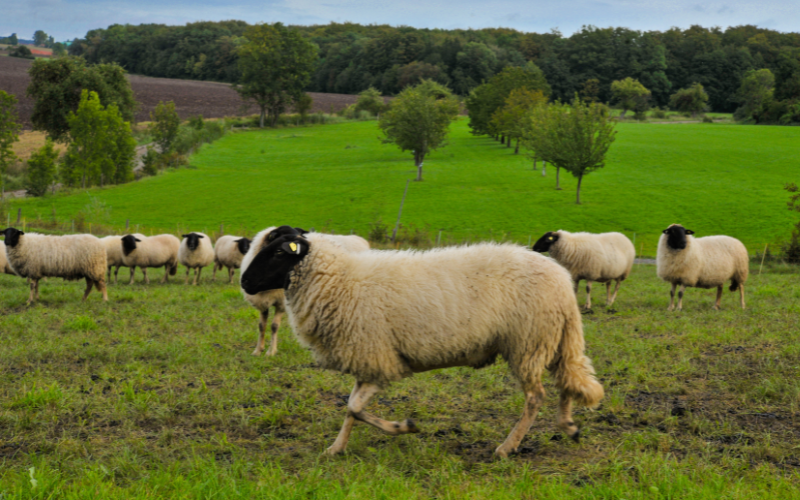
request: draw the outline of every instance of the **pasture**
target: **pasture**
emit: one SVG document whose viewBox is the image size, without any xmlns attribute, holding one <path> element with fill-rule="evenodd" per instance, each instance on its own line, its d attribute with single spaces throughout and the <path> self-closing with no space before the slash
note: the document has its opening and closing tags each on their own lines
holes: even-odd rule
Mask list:
<svg viewBox="0 0 800 500">
<path fill-rule="evenodd" d="M 786 208 L 785 182 L 797 181 L 796 152 L 800 137 L 799 128 L 710 124 L 619 124 L 617 140 L 610 150 L 605 168 L 586 177 L 582 191 L 582 205 L 575 205 L 575 179 L 567 174 L 561 176 L 563 191 L 555 191 L 555 170 L 548 168 L 546 178 L 532 168 L 532 161 L 488 138 L 470 136 L 465 117 L 453 125 L 449 145 L 424 160 L 424 182 L 410 184 L 401 223 L 433 241 L 441 230 L 446 244 L 466 240 L 505 239 L 525 244 L 549 230 L 620 231 L 636 239 L 637 250 L 654 256 L 658 236 L 670 223 L 682 223 L 700 236 L 723 233 L 741 239 L 752 255 L 788 237 L 795 217 Z M 121 186 L 76 191 L 68 195 L 14 202 L 10 209 L 21 207 L 26 218 L 69 220 L 81 216 L 89 223 L 109 225 L 123 230 L 126 218 L 145 231 L 214 230 L 224 223 L 228 233 L 251 234 L 271 224 L 286 223 L 366 236 L 377 221 L 392 228 L 407 179 L 415 176 L 411 155 L 381 142 L 375 121 L 343 124 L 232 133 L 192 156 L 191 167 Z"/>
<path fill-rule="evenodd" d="M 370 404 L 369 411 L 389 419 L 414 418 L 422 433 L 390 438 L 363 424 L 355 427 L 346 455 L 330 459 L 321 455 L 339 431 L 353 379 L 318 369 L 284 323 L 276 358 L 253 357 L 258 313 L 244 302 L 236 285 L 208 282 L 209 272 L 198 287 L 184 286 L 181 280 L 165 285 L 143 283 L 110 285 L 108 305 L 96 294 L 80 304 L 82 284 L 54 279 L 41 283 L 41 302 L 26 308 L 27 287 L 23 279 L 0 274 L 0 495 L 5 499 L 54 498 L 475 498 L 552 499 L 570 497 L 627 499 L 682 498 L 707 499 L 790 498 L 800 497 L 800 416 L 798 412 L 800 349 L 795 321 L 800 310 L 800 286 L 796 269 L 775 265 L 749 278 L 747 311 L 737 308 L 735 295 L 726 291 L 721 311 L 712 311 L 714 291 L 688 290 L 682 313 L 667 313 L 668 285 L 657 279 L 654 266 L 638 265 L 622 287 L 614 311 L 607 311 L 596 289 L 594 312 L 583 316 L 587 348 L 607 395 L 598 411 L 578 409 L 575 416 L 584 433 L 579 445 L 563 437 L 555 423 L 557 397 L 547 376 L 548 399 L 517 455 L 503 461 L 491 456 L 518 417 L 524 400 L 503 361 L 481 370 L 460 368 L 431 371 L 393 385 Z"/>
</svg>

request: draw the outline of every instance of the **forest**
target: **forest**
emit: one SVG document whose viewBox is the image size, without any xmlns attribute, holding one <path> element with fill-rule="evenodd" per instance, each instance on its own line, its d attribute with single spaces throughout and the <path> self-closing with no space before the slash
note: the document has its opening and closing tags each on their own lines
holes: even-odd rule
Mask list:
<svg viewBox="0 0 800 500">
<path fill-rule="evenodd" d="M 293 26 L 319 47 L 319 56 L 308 91 L 353 94 L 373 86 L 388 96 L 425 77 L 447 85 L 457 94 L 464 96 L 508 65 L 521 66 L 530 61 L 541 68 L 552 91 L 551 98 L 567 101 L 582 91 L 588 79 L 599 81 L 599 100 L 609 102 L 611 82 L 629 77 L 637 79 L 652 93 L 652 105 L 667 106 L 671 94 L 696 82 L 702 84 L 709 97 L 709 107 L 715 112 L 734 112 L 743 100 L 738 94 L 743 77 L 751 70 L 769 69 L 774 76 L 774 95 L 776 102 L 796 103 L 800 96 L 800 33 L 783 33 L 750 25 L 725 28 L 695 27 L 646 32 L 623 28 L 586 26 L 569 37 L 555 30 L 548 33 L 526 33 L 511 29 L 447 30 L 340 23 L 311 26 Z M 242 21 L 196 22 L 183 26 L 149 25 L 117 25 L 89 31 L 84 39 L 75 39 L 68 52 L 85 57 L 89 63 L 116 62 L 133 74 L 237 83 L 239 76 L 236 48 L 244 42 L 243 34 L 248 24 Z"/>
</svg>

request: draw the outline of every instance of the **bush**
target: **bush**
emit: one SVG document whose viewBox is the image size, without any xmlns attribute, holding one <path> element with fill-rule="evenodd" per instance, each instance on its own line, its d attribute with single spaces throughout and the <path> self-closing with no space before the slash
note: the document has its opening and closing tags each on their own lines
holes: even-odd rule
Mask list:
<svg viewBox="0 0 800 500">
<path fill-rule="evenodd" d="M 714 123 L 713 119 L 710 117 L 706 115 L 705 114 L 702 118 L 702 123 Z"/>
<path fill-rule="evenodd" d="M 652 116 L 655 118 L 660 119 L 664 119 L 667 117 L 665 111 L 656 106 L 652 110 Z"/>
<path fill-rule="evenodd" d="M 370 230 L 368 236 L 368 240 L 375 243 L 383 243 L 389 240 L 389 227 L 384 223 L 380 217 L 370 225 Z"/>
<path fill-rule="evenodd" d="M 175 109 L 175 105 L 173 101 L 166 102 L 159 102 L 154 111 L 150 113 L 151 124 L 148 128 L 148 132 L 159 147 L 162 153 L 167 153 L 171 151 L 180 127 L 180 119 Z"/>
<path fill-rule="evenodd" d="M 202 115 L 197 115 L 189 118 L 188 121 L 188 125 L 192 128 L 199 130 L 203 129 L 205 124 L 204 120 Z"/>
<path fill-rule="evenodd" d="M 17 45 L 9 54 L 9 56 L 14 57 L 30 59 L 35 59 L 32 53 L 28 47 L 24 45 Z"/>
<path fill-rule="evenodd" d="M 27 193 L 33 196 L 44 196 L 49 188 L 53 185 L 56 178 L 56 160 L 58 157 L 58 152 L 54 150 L 52 141 L 48 139 L 43 147 L 33 153 L 27 162 L 28 168 L 27 174 L 25 180 L 25 186 Z"/>
<path fill-rule="evenodd" d="M 153 147 L 148 147 L 146 153 L 142 156 L 143 168 L 143 173 L 146 175 L 156 175 L 159 165 L 159 155 Z"/>
</svg>

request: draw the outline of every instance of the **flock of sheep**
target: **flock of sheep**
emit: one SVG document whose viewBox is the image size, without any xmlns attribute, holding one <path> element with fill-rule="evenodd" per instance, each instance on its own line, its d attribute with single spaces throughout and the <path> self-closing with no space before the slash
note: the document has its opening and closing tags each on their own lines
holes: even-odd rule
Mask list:
<svg viewBox="0 0 800 500">
<path fill-rule="evenodd" d="M 622 233 L 591 233 L 548 232 L 530 249 L 512 244 L 484 243 L 422 251 L 373 251 L 362 237 L 315 233 L 288 226 L 266 228 L 251 239 L 224 235 L 213 245 L 206 234 L 144 236 L 137 234 L 99 239 L 90 235 L 50 236 L 27 234 L 13 228 L 4 229 L 5 249 L 0 245 L 0 270 L 30 279 L 30 303 L 38 298 L 38 280 L 47 276 L 87 280 L 84 300 L 95 286 L 107 301 L 106 274 L 130 266 L 132 283 L 136 266 L 141 268 L 147 283 L 147 267 L 165 267 L 164 283 L 177 272 L 178 262 L 187 268 L 186 283 L 193 268 L 195 285 L 203 268 L 214 263 L 214 273 L 226 266 L 232 283 L 235 268 L 241 268 L 240 286 L 246 300 L 260 312 L 259 337 L 254 355 L 266 349 L 266 328 L 270 308 L 274 308 L 269 355 L 277 354 L 277 332 L 284 312 L 298 340 L 312 351 L 319 366 L 355 376 L 356 382 L 348 402 L 346 419 L 336 440 L 327 452 L 334 455 L 345 450 L 354 421 L 362 421 L 392 435 L 419 432 L 413 420 L 387 421 L 364 411 L 371 397 L 391 383 L 420 372 L 454 366 L 485 367 L 501 356 L 521 386 L 526 398 L 522 416 L 496 454 L 502 458 L 516 451 L 544 401 L 543 371 L 552 372 L 560 395 L 556 422 L 567 435 L 577 440 L 580 432 L 572 418 L 572 403 L 593 407 L 605 394 L 584 351 L 582 320 L 576 297 L 579 281 L 586 280 L 587 308 L 591 307 L 591 282 L 607 283 L 607 306 L 613 304 L 622 281 L 628 277 L 636 256 L 632 243 Z M 724 283 L 730 281 L 730 291 L 739 290 L 744 309 L 744 284 L 748 275 L 748 254 L 741 242 L 725 235 L 697 238 L 681 225 L 672 224 L 660 236 L 657 259 L 658 276 L 672 285 L 669 310 L 673 310 L 675 290 L 679 286 L 677 307 L 680 311 L 685 287 L 716 288 L 718 309 Z"/>
</svg>

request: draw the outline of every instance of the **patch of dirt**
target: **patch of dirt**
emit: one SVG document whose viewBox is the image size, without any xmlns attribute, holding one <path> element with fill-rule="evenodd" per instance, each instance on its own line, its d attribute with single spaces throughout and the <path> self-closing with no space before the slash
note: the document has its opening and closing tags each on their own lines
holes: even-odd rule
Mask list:
<svg viewBox="0 0 800 500">
<path fill-rule="evenodd" d="M 140 105 L 135 117 L 135 122 L 148 121 L 150 113 L 160 101 L 174 101 L 179 116 L 184 119 L 200 114 L 205 118 L 219 118 L 231 116 L 244 116 L 256 114 L 259 110 L 253 103 L 243 101 L 229 83 L 223 83 L 148 77 L 137 75 L 128 75 L 135 98 Z M 17 108 L 22 123 L 26 130 L 31 128 L 30 120 L 33 110 L 34 100 L 25 95 L 29 82 L 28 70 L 32 60 L 4 57 L 0 60 L 0 88 L 16 96 L 19 101 Z M 356 102 L 358 96 L 341 94 L 309 93 L 313 100 L 311 112 L 323 112 L 327 113 L 339 111 Z"/>
</svg>

